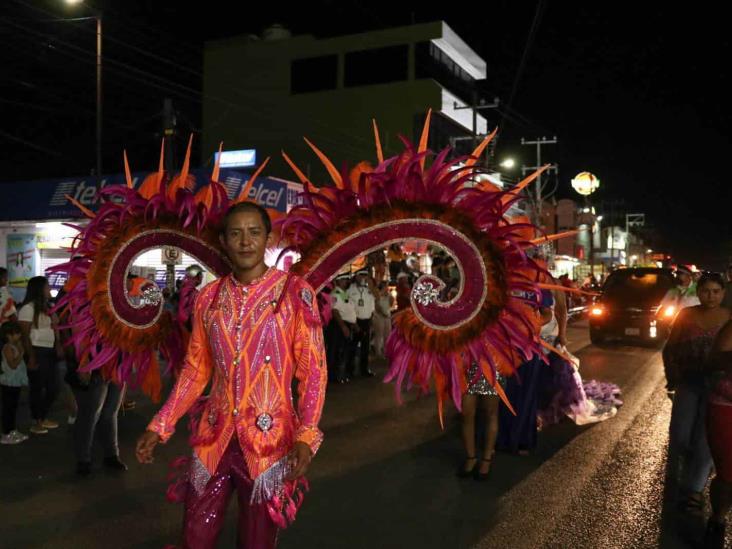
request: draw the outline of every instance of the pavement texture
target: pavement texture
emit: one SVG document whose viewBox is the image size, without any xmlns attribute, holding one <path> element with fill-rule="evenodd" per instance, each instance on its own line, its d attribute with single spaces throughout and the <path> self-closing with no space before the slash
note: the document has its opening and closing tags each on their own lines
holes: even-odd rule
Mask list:
<svg viewBox="0 0 732 549">
<path fill-rule="evenodd" d="M 679 517 L 674 511 L 672 489 L 663 485 L 670 403 L 663 390 L 663 374 L 658 350 L 613 344 L 599 348 L 589 344 L 586 323 L 579 321 L 570 327 L 570 348 L 580 358 L 582 378 L 612 381 L 621 386 L 625 403 L 616 417 L 600 424 L 578 427 L 568 420 L 541 431 L 536 452 L 526 457 L 497 453 L 489 482 L 456 479 L 454 472 L 462 457 L 458 413 L 448 408 L 444 432 L 439 426 L 434 398 L 405 395 L 403 404 L 397 406 L 393 386 L 381 383 L 378 378 L 352 380 L 351 384 L 330 386 L 322 424 L 326 439 L 310 470 L 311 490 L 294 526 L 281 533 L 279 548 L 325 548 L 620 547 L 695 547 L 703 530 L 703 518 Z M 167 464 L 177 456 L 190 454 L 183 420 L 171 442 L 159 448 L 154 465 L 142 466 L 134 462 L 133 445 L 157 407 L 139 395 L 137 409 L 120 416 L 120 453 L 131 469 L 125 474 L 103 472 L 99 454 L 91 478 L 76 478 L 69 428 L 64 426 L 44 436 L 35 436 L 21 445 L 0 447 L 0 548 L 157 548 L 178 541 L 183 509 L 165 501 Z M 236 503 L 232 503 L 219 547 L 234 547 Z M 54 418 L 65 417 L 61 398 Z M 19 423 L 27 432 L 27 410 Z M 376 363 L 376 372 L 383 375 L 386 365 Z"/>
</svg>

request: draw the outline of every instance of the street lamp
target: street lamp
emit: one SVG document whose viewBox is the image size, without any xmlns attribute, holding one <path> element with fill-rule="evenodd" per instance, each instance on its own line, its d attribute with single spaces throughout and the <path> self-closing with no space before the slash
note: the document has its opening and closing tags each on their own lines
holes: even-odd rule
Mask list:
<svg viewBox="0 0 732 549">
<path fill-rule="evenodd" d="M 578 173 L 571 181 L 571 186 L 577 193 L 585 197 L 585 206 L 582 212 L 593 214 L 591 217 L 591 223 L 590 242 L 589 249 L 591 276 L 594 282 L 594 244 L 595 224 L 596 220 L 601 221 L 601 216 L 594 218 L 594 209 L 588 207 L 589 196 L 599 188 L 600 182 L 598 178 L 589 172 L 585 172 Z"/>
<path fill-rule="evenodd" d="M 515 160 L 512 158 L 505 158 L 500 164 L 501 167 L 508 169 L 512 169 L 515 165 Z"/>
<path fill-rule="evenodd" d="M 98 12 L 88 18 L 96 20 L 96 176 L 100 181 L 102 174 L 102 76 L 102 12 Z M 83 3 L 84 0 L 64 0 L 67 6 L 75 6 Z"/>
</svg>

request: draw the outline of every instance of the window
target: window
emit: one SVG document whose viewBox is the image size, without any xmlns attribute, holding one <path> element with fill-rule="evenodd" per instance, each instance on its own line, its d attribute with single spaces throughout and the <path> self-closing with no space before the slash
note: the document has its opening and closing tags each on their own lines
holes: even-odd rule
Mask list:
<svg viewBox="0 0 732 549">
<path fill-rule="evenodd" d="M 298 59 L 292 61 L 291 66 L 291 94 L 314 92 L 333 89 L 337 87 L 337 55 L 328 55 L 324 56 Z"/>
<path fill-rule="evenodd" d="M 350 52 L 345 55 L 345 68 L 344 83 L 345 87 L 351 87 L 392 82 L 406 80 L 408 76 L 408 45 L 399 45 L 390 47 Z"/>
<path fill-rule="evenodd" d="M 463 69 L 443 51 L 432 42 L 422 42 L 415 45 L 415 78 L 420 79 L 434 79 L 461 99 L 465 101 L 470 101 L 475 79 Z"/>
</svg>

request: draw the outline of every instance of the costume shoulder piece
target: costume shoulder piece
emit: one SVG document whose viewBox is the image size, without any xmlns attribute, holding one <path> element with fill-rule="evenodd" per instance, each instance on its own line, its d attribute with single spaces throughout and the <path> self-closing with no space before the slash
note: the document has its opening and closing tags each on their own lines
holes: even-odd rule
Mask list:
<svg viewBox="0 0 732 549">
<path fill-rule="evenodd" d="M 291 299 L 295 307 L 301 312 L 305 322 L 311 325 L 321 325 L 322 321 L 319 311 L 317 295 L 311 286 L 300 276 L 290 273 L 289 277 L 288 290 Z"/>
</svg>

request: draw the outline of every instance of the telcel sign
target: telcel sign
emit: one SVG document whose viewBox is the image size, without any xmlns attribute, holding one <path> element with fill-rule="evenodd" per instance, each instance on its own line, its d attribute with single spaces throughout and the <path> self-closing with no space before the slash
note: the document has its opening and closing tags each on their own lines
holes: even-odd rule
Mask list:
<svg viewBox="0 0 732 549">
<path fill-rule="evenodd" d="M 248 150 L 225 151 L 215 154 L 218 158 L 220 155 L 219 164 L 220 168 L 250 167 L 254 167 L 256 164 L 256 150 L 252 149 L 246 149 Z"/>
<path fill-rule="evenodd" d="M 600 185 L 600 181 L 594 175 L 589 172 L 581 172 L 570 182 L 574 190 L 580 194 L 586 196 L 590 195 L 598 189 Z"/>
</svg>

